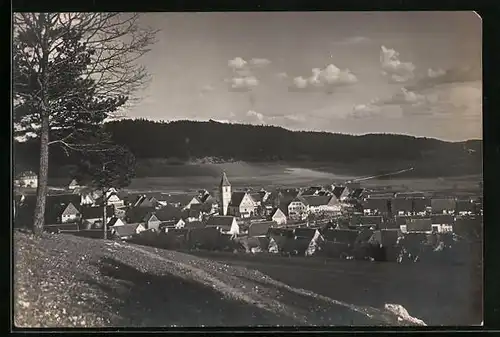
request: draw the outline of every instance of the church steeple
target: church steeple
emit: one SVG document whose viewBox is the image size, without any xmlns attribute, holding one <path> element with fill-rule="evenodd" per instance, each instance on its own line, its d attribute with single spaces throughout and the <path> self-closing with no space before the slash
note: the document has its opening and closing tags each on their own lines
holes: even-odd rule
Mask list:
<svg viewBox="0 0 500 337">
<path fill-rule="evenodd" d="M 221 180 L 220 187 L 228 187 L 228 186 L 230 187 L 231 185 L 228 179 L 225 171 L 223 171 Z"/>
<path fill-rule="evenodd" d="M 231 199 L 232 194 L 231 189 L 231 184 L 230 184 L 228 179 L 226 173 L 223 171 L 220 184 L 220 202 L 221 200 L 220 209 L 220 214 L 223 215 L 227 215 L 228 211 L 228 207 Z"/>
</svg>

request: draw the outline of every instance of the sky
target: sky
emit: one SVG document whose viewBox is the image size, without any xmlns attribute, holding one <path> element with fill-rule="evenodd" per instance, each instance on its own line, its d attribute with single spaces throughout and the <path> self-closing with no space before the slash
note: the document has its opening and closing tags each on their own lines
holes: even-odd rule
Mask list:
<svg viewBox="0 0 500 337">
<path fill-rule="evenodd" d="M 127 111 L 127 117 L 169 121 L 183 119 L 274 125 L 293 130 L 306 130 L 353 134 L 378 133 L 396 133 L 454 141 L 482 138 L 482 80 L 481 49 L 482 43 L 481 20 L 474 12 L 237 12 L 226 13 L 207 12 L 203 13 L 143 13 L 140 23 L 160 30 L 157 43 L 140 61 L 153 76 L 149 85 L 139 94 L 142 100 Z"/>
</svg>

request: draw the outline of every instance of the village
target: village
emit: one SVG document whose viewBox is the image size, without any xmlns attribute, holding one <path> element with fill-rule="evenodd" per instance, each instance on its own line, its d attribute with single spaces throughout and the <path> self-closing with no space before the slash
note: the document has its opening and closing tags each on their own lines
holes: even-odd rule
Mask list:
<svg viewBox="0 0 500 337">
<path fill-rule="evenodd" d="M 320 256 L 348 259 L 397 262 L 422 260 L 427 255 L 449 250 L 458 242 L 475 239 L 482 230 L 482 196 L 457 197 L 427 192 L 397 192 L 375 191 L 361 187 L 361 182 L 347 182 L 341 186 L 335 185 L 298 188 L 282 188 L 271 191 L 263 189 L 256 191 L 250 189 L 234 190 L 227 175 L 223 171 L 216 193 L 200 189 L 197 194 L 141 193 L 130 193 L 111 188 L 104 193 L 79 184 L 74 178 L 62 192 L 47 195 L 45 222 L 45 232 L 64 233 L 100 239 L 105 238 L 175 250 L 220 251 L 255 254 L 276 254 L 290 256 Z M 14 227 L 30 226 L 35 205 L 35 195 L 19 192 L 14 199 Z M 17 178 L 16 186 L 34 189 L 37 185 L 36 174 L 27 171 Z"/>
</svg>

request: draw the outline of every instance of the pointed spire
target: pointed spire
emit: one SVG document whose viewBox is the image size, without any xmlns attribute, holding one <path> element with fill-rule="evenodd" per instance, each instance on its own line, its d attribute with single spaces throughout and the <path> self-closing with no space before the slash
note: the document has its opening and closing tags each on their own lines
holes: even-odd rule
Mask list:
<svg viewBox="0 0 500 337">
<path fill-rule="evenodd" d="M 223 171 L 221 181 L 221 185 L 222 187 L 227 186 L 231 186 L 231 184 L 230 184 L 225 171 Z"/>
</svg>

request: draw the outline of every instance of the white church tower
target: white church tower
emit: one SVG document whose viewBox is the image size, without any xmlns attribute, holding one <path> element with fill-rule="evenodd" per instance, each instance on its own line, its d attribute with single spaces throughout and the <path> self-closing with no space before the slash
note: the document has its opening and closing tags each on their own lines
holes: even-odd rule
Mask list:
<svg viewBox="0 0 500 337">
<path fill-rule="evenodd" d="M 230 184 L 225 172 L 223 172 L 220 184 L 220 198 L 221 200 L 220 215 L 227 215 L 228 211 L 228 207 L 231 199 L 232 194 L 231 189 L 231 184 Z"/>
</svg>

